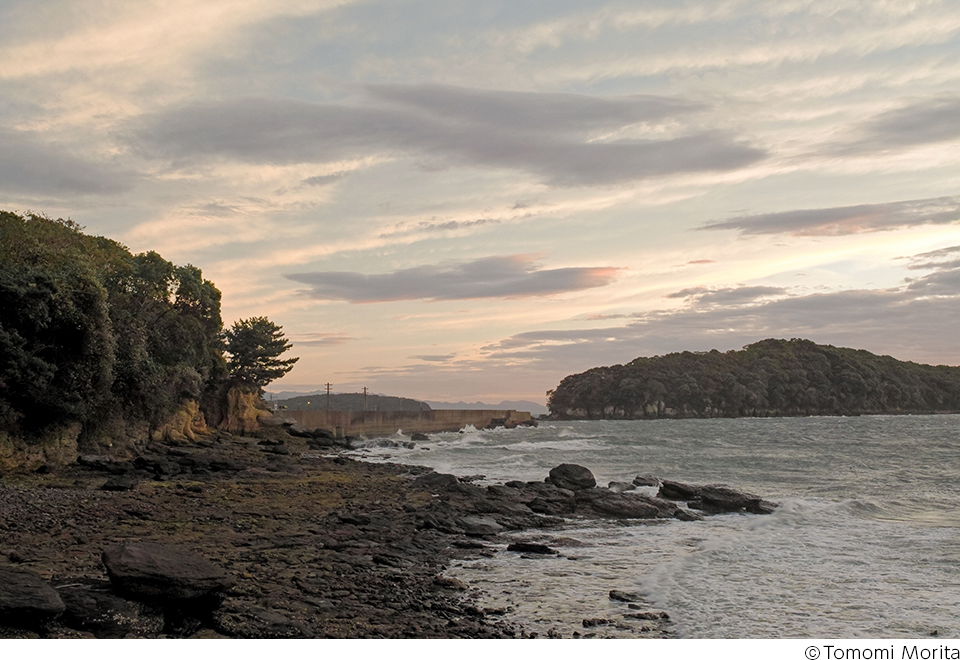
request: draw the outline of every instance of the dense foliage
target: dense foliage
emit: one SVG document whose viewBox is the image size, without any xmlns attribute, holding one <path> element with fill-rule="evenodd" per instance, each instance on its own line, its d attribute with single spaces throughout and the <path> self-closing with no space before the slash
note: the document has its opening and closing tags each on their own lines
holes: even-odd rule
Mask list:
<svg viewBox="0 0 960 660">
<path fill-rule="evenodd" d="M 85 435 L 103 433 L 106 426 L 128 426 L 132 423 L 158 424 L 188 398 L 200 401 L 221 397 L 230 380 L 225 359 L 219 290 L 194 266 L 175 266 L 154 252 L 135 254 L 111 239 L 85 235 L 75 223 L 38 216 L 0 212 L 0 432 L 35 437 L 45 430 L 79 422 Z"/>
<path fill-rule="evenodd" d="M 682 352 L 649 358 L 639 358 L 627 364 L 596 368 L 564 378 L 556 389 L 549 394 L 549 407 L 553 417 L 578 419 L 617 418 L 783 416 L 960 412 L 960 367 L 922 365 L 858 350 L 821 345 L 802 339 L 783 340 L 769 339 L 744 347 L 741 351 Z"/>
</svg>

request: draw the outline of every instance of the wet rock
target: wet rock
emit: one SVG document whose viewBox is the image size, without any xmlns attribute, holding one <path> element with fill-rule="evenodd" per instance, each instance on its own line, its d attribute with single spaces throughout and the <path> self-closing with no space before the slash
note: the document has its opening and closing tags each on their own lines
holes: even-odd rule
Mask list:
<svg viewBox="0 0 960 660">
<path fill-rule="evenodd" d="M 153 608 L 142 603 L 125 599 L 109 591 L 109 583 L 103 583 L 85 583 L 66 585 L 57 589 L 66 607 L 61 619 L 63 624 L 74 629 L 91 632 L 98 638 L 122 638 L 131 634 L 135 636 L 155 636 L 164 630 L 164 617 L 159 608 Z"/>
<path fill-rule="evenodd" d="M 651 475 L 638 475 L 632 482 L 635 487 L 657 487 L 661 485 L 660 479 Z"/>
<path fill-rule="evenodd" d="M 621 493 L 617 493 L 604 489 L 593 488 L 579 491 L 576 495 L 576 507 L 577 513 L 590 514 L 613 518 L 630 519 L 634 518 L 641 519 L 655 518 L 659 516 L 659 508 L 642 501 L 637 497 Z"/>
<path fill-rule="evenodd" d="M 621 493 L 625 491 L 631 490 L 635 487 L 632 483 L 626 482 L 622 482 L 612 481 L 608 484 L 607 488 L 612 491 L 617 493 Z"/>
<path fill-rule="evenodd" d="M 139 482 L 139 478 L 134 474 L 126 474 L 114 475 L 108 478 L 106 482 L 101 486 L 101 490 L 108 491 L 113 491 L 118 492 L 134 490 Z"/>
<path fill-rule="evenodd" d="M 776 503 L 770 502 L 762 499 L 749 502 L 745 508 L 747 512 L 755 514 L 764 515 L 772 514 L 778 506 Z"/>
<path fill-rule="evenodd" d="M 673 500 L 692 500 L 698 498 L 699 494 L 699 487 L 678 482 L 663 480 L 660 485 L 658 497 Z"/>
<path fill-rule="evenodd" d="M 214 614 L 214 624 L 217 630 L 232 637 L 260 639 L 282 639 L 315 637 L 314 633 L 303 624 L 278 611 L 238 601 L 234 602 L 228 601 L 223 608 Z"/>
<path fill-rule="evenodd" d="M 464 591 L 468 589 L 468 586 L 463 582 L 455 578 L 439 575 L 434 578 L 433 583 L 437 586 L 444 588 L 457 590 L 460 591 Z"/>
<path fill-rule="evenodd" d="M 667 620 L 671 617 L 665 612 L 633 612 L 624 614 L 624 617 L 639 620 Z"/>
<path fill-rule="evenodd" d="M 296 423 L 285 426 L 287 434 L 297 437 L 309 439 L 316 437 L 314 433 L 304 428 Z"/>
<path fill-rule="evenodd" d="M 369 516 L 361 514 L 356 514 L 346 513 L 337 516 L 339 522 L 345 524 L 350 524 L 358 526 L 366 525 L 370 524 L 371 520 Z"/>
<path fill-rule="evenodd" d="M 509 551 L 530 554 L 536 554 L 555 555 L 560 553 L 558 551 L 542 544 L 523 542 L 508 544 L 507 550 Z"/>
<path fill-rule="evenodd" d="M 434 529 L 446 534 L 463 534 L 463 529 L 459 527 L 453 519 L 430 514 L 426 514 L 419 519 L 418 526 L 421 529 Z"/>
<path fill-rule="evenodd" d="M 688 522 L 695 521 L 702 521 L 704 518 L 702 514 L 696 511 L 685 509 L 678 507 L 674 514 L 674 517 L 679 520 Z"/>
<path fill-rule="evenodd" d="M 677 512 L 680 508 L 675 502 L 657 497 L 651 497 L 637 494 L 633 494 L 638 500 L 645 503 L 656 507 L 658 511 L 658 517 L 667 518 L 676 517 Z"/>
<path fill-rule="evenodd" d="M 233 581 L 221 568 L 198 554 L 163 544 L 148 542 L 135 542 L 115 545 L 103 551 L 102 560 L 111 581 L 119 590 L 141 597 L 169 600 L 189 600 L 214 597 L 230 587 Z"/>
<path fill-rule="evenodd" d="M 584 628 L 589 628 L 601 626 L 607 626 L 613 624 L 614 622 L 608 619 L 600 618 L 591 618 L 589 619 L 583 619 L 582 624 Z"/>
<path fill-rule="evenodd" d="M 539 482 L 530 482 L 523 485 L 519 490 L 521 495 L 518 501 L 525 502 L 530 509 L 538 513 L 554 516 L 558 516 L 573 514 L 576 508 L 575 492 L 564 488 L 559 488 L 551 483 Z"/>
<path fill-rule="evenodd" d="M 521 489 L 497 485 L 491 485 L 487 487 L 487 495 L 492 498 L 503 499 L 510 501 L 517 502 L 524 500 Z"/>
<path fill-rule="evenodd" d="M 138 469 L 144 470 L 152 473 L 158 476 L 164 477 L 174 476 L 182 472 L 181 466 L 175 461 L 157 457 L 150 457 L 140 456 L 134 462 L 134 466 Z"/>
<path fill-rule="evenodd" d="M 609 593 L 609 598 L 614 601 L 632 603 L 643 601 L 642 597 L 634 593 L 617 590 L 611 590 Z"/>
<path fill-rule="evenodd" d="M 433 493 L 437 493 L 455 484 L 460 483 L 455 475 L 435 472 L 431 472 L 418 477 L 414 480 L 414 484 L 428 490 Z"/>
<path fill-rule="evenodd" d="M 493 536 L 504 530 L 503 527 L 491 518 L 478 516 L 465 516 L 458 520 L 459 526 L 467 536 Z"/>
<path fill-rule="evenodd" d="M 552 483 L 558 487 L 575 491 L 596 487 L 596 482 L 595 477 L 589 469 L 575 464 L 561 464 L 550 471 L 548 479 Z"/>
<path fill-rule="evenodd" d="M 4 624 L 16 627 L 31 628 L 39 627 L 61 615 L 65 608 L 63 601 L 55 590 L 37 574 L 31 571 L 16 568 L 0 567 L 0 619 Z"/>
<path fill-rule="evenodd" d="M 748 511 L 754 513 L 771 513 L 775 507 L 772 503 L 763 501 L 761 497 L 722 486 L 709 485 L 700 487 L 699 492 L 701 509 L 706 513 L 727 513 Z"/>
<path fill-rule="evenodd" d="M 423 433 L 415 432 L 411 434 L 411 440 L 418 442 L 422 442 L 429 441 L 429 436 Z"/>
</svg>

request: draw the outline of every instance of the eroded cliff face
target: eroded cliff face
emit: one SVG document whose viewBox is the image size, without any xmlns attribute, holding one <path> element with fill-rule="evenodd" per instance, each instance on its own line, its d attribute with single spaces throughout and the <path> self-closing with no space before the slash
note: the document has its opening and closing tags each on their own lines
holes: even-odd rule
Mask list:
<svg viewBox="0 0 960 660">
<path fill-rule="evenodd" d="M 42 438 L 36 441 L 29 441 L 0 432 L 0 474 L 11 472 L 33 472 L 41 469 L 54 470 L 77 460 L 78 452 L 78 441 L 82 428 L 80 423 L 73 423 L 52 431 L 46 432 Z"/>
<path fill-rule="evenodd" d="M 229 433 L 242 434 L 254 433 L 260 429 L 259 419 L 272 417 L 270 412 L 264 408 L 264 404 L 258 392 L 250 391 L 237 387 L 232 387 L 226 395 L 227 405 L 223 421 L 219 424 L 218 428 Z"/>
<path fill-rule="evenodd" d="M 151 432 L 151 439 L 155 441 L 171 441 L 176 442 L 195 441 L 197 433 L 204 434 L 210 432 L 206 424 L 204 416 L 197 401 L 189 399 L 184 401 L 179 409 L 162 424 Z"/>
</svg>

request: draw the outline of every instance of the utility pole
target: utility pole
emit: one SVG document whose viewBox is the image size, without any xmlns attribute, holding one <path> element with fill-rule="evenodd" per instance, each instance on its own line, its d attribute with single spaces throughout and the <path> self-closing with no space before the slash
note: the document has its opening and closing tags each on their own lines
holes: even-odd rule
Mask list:
<svg viewBox="0 0 960 660">
<path fill-rule="evenodd" d="M 330 411 L 330 396 L 332 384 L 328 383 L 326 385 L 326 412 L 329 413 Z"/>
<path fill-rule="evenodd" d="M 365 413 L 368 409 L 367 404 L 367 399 L 368 389 L 367 387 L 363 387 L 363 409 Z"/>
</svg>

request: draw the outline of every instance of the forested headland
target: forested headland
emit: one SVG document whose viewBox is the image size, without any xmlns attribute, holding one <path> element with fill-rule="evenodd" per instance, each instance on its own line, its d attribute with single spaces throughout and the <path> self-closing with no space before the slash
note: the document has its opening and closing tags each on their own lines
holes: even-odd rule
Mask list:
<svg viewBox="0 0 960 660">
<path fill-rule="evenodd" d="M 220 311 L 221 293 L 194 265 L 177 266 L 154 252 L 134 254 L 115 240 L 86 234 L 73 221 L 0 211 L 0 471 L 27 460 L 41 465 L 70 459 L 78 450 L 95 451 L 126 446 L 158 433 L 169 436 L 192 435 L 192 429 L 230 423 L 231 409 L 257 400 L 262 386 L 289 370 L 297 358 L 279 359 L 290 346 L 277 325 L 262 317 L 239 321 L 225 332 Z"/>
<path fill-rule="evenodd" d="M 684 352 L 652 357 L 640 357 L 627 364 L 596 368 L 564 378 L 556 389 L 547 394 L 551 416 L 558 419 L 614 419 L 893 414 L 960 412 L 960 367 L 922 365 L 854 349 L 820 345 L 804 339 L 767 339 L 734 351 Z"/>
</svg>

